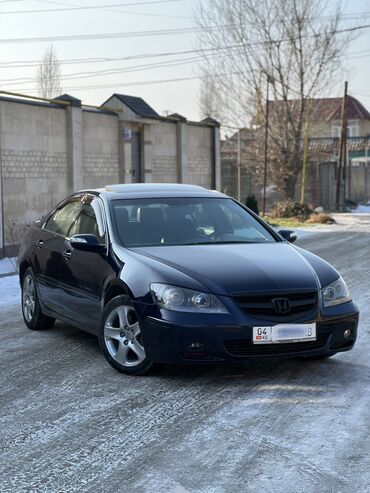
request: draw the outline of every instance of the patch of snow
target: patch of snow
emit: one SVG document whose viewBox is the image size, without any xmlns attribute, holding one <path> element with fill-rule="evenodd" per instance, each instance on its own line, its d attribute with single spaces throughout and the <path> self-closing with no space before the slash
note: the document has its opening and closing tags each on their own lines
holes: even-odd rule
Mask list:
<svg viewBox="0 0 370 493">
<path fill-rule="evenodd" d="M 351 213 L 370 213 L 370 204 L 366 204 L 368 205 L 359 205 L 354 209 L 351 210 Z"/>
<path fill-rule="evenodd" d="M 324 231 L 330 231 L 330 229 L 314 228 L 306 228 L 302 229 L 294 229 L 294 231 L 296 234 L 298 239 L 302 239 L 305 238 L 310 237 L 313 235 L 320 233 Z"/>
<path fill-rule="evenodd" d="M 19 280 L 18 276 L 14 275 L 0 278 L 0 308 L 18 304 L 20 303 L 20 289 Z"/>
<path fill-rule="evenodd" d="M 16 273 L 16 257 L 12 258 L 4 258 L 0 260 L 0 275 Z"/>
</svg>

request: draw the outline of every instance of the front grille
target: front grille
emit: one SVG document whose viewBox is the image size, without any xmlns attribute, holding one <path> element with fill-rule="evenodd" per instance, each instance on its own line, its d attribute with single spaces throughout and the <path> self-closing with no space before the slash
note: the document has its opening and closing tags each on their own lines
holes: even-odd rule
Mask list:
<svg viewBox="0 0 370 493">
<path fill-rule="evenodd" d="M 237 294 L 233 296 L 233 298 L 239 307 L 247 314 L 255 318 L 272 319 L 270 320 L 286 321 L 307 315 L 317 309 L 317 292 L 303 292 L 301 293 L 288 293 L 252 294 Z M 289 304 L 289 311 L 286 313 L 278 313 L 274 305 L 274 301 L 272 301 L 278 299 L 287 299 Z"/>
<path fill-rule="evenodd" d="M 294 352 L 301 352 L 313 350 L 318 350 L 322 348 L 327 344 L 329 336 L 328 332 L 323 334 L 319 334 L 316 341 L 311 341 L 291 343 L 269 344 L 254 344 L 249 340 L 228 340 L 224 341 L 224 345 L 227 352 L 235 356 L 255 356 L 287 354 Z"/>
</svg>

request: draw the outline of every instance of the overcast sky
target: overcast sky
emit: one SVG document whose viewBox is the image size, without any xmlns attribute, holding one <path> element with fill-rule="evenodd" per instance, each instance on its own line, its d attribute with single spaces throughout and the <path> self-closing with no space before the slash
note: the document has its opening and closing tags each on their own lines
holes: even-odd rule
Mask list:
<svg viewBox="0 0 370 493">
<path fill-rule="evenodd" d="M 62 64 L 62 75 L 66 78 L 71 77 L 76 79 L 62 81 L 63 91 L 81 99 L 87 104 L 99 105 L 115 92 L 143 97 L 156 110 L 162 114 L 168 111 L 182 114 L 190 119 L 199 119 L 198 104 L 199 79 L 190 79 L 198 75 L 196 53 L 168 56 L 139 58 L 138 55 L 159 54 L 191 50 L 197 48 L 196 33 L 177 32 L 173 34 L 150 36 L 121 37 L 102 39 L 53 40 L 59 60 L 136 57 L 132 59 L 101 62 Z M 84 34 L 127 33 L 190 28 L 194 25 L 192 16 L 198 0 L 170 0 L 166 2 L 159 0 L 0 0 L 0 89 L 37 95 L 37 84 L 34 80 L 36 68 L 31 66 L 11 68 L 7 62 L 30 62 L 40 60 L 51 40 L 31 41 L 18 39 L 24 38 L 80 35 Z M 349 48 L 343 80 L 334 93 L 325 96 L 340 96 L 345 78 L 349 80 L 349 92 L 360 100 L 370 111 L 370 29 L 366 29 Z M 348 20 L 348 25 L 370 24 L 370 0 L 353 0 L 347 2 L 347 12 L 359 15 Z M 104 9 L 64 10 L 57 12 L 10 13 L 31 10 L 60 9 L 103 5 Z M 139 69 L 142 65 L 166 63 L 163 67 Z M 96 76 L 93 72 L 115 70 L 116 73 Z M 168 79 L 181 79 L 173 82 L 149 83 Z M 120 7 L 108 7 L 115 4 Z M 130 68 L 131 72 L 122 72 Z M 170 61 L 174 66 L 167 66 Z"/>
</svg>

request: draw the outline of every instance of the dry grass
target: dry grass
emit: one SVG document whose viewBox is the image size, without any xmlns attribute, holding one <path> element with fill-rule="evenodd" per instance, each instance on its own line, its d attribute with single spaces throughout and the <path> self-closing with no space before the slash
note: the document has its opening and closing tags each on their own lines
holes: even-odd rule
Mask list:
<svg viewBox="0 0 370 493">
<path fill-rule="evenodd" d="M 313 213 L 307 221 L 308 223 L 313 224 L 333 224 L 336 222 L 334 218 L 329 215 L 325 213 Z"/>
</svg>

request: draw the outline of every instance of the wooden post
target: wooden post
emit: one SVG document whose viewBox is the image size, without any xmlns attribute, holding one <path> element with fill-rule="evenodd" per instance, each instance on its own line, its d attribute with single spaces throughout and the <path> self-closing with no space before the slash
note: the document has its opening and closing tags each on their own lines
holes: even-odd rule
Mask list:
<svg viewBox="0 0 370 493">
<path fill-rule="evenodd" d="M 270 79 L 268 75 L 267 79 L 266 100 L 265 128 L 265 132 L 264 153 L 264 164 L 263 187 L 263 202 L 262 215 L 264 216 L 266 212 L 266 199 L 267 177 L 268 154 L 268 138 L 269 116 L 269 87 Z"/>
<path fill-rule="evenodd" d="M 301 194 L 300 201 L 303 205 L 305 198 L 306 175 L 307 171 L 308 151 L 309 124 L 310 113 L 309 115 L 311 105 L 310 104 L 310 100 L 309 100 L 307 108 L 307 115 L 305 123 L 304 131 L 303 154 L 302 179 L 301 177 Z"/>
<path fill-rule="evenodd" d="M 241 197 L 241 143 L 240 128 L 238 131 L 238 144 L 237 163 L 237 199 L 240 203 Z"/>
<path fill-rule="evenodd" d="M 339 160 L 337 168 L 336 185 L 336 200 L 335 207 L 338 212 L 341 206 L 340 202 L 341 192 L 342 187 L 343 161 L 345 162 L 346 158 L 347 128 L 346 107 L 347 103 L 348 83 L 347 80 L 345 83 L 343 101 L 342 99 L 341 120 L 341 133 L 339 155 Z"/>
</svg>

